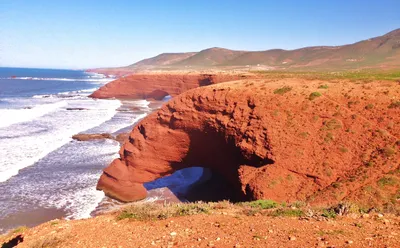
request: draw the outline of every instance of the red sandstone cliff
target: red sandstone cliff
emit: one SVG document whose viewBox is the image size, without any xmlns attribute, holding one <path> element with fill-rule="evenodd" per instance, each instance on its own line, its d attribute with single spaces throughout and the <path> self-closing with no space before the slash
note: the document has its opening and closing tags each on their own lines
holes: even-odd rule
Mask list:
<svg viewBox="0 0 400 248">
<path fill-rule="evenodd" d="M 379 82 L 367 83 L 306 81 L 299 79 L 287 79 L 278 81 L 252 80 L 243 80 L 193 89 L 178 96 L 139 123 L 131 133 L 129 139 L 120 150 L 120 157 L 104 170 L 97 187 L 108 195 L 123 201 L 133 201 L 147 197 L 143 183 L 168 175 L 181 168 L 202 165 L 220 173 L 225 176 L 238 196 L 249 199 L 267 198 L 279 201 L 307 200 L 317 202 L 331 203 L 349 199 L 367 202 L 372 204 L 397 201 L 400 175 L 399 162 L 400 109 L 398 100 L 400 96 L 400 85 L 394 82 Z M 322 89 L 318 87 L 322 84 L 328 84 Z"/>
<path fill-rule="evenodd" d="M 220 73 L 212 74 L 186 73 L 169 73 L 171 74 L 164 73 L 160 74 L 154 73 L 149 73 L 145 74 L 141 73 L 127 76 L 116 80 L 109 83 L 93 93 L 90 97 L 99 98 L 130 98 L 151 99 L 160 100 L 167 95 L 175 96 L 191 89 L 201 86 L 205 86 L 217 83 L 253 77 L 252 75 L 240 74 L 224 74 Z"/>
</svg>

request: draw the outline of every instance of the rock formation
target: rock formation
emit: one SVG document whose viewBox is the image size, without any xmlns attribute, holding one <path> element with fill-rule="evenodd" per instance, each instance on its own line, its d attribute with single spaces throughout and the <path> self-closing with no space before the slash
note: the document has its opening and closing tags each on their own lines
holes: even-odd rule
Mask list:
<svg viewBox="0 0 400 248">
<path fill-rule="evenodd" d="M 283 80 L 242 80 L 193 89 L 178 96 L 140 122 L 131 132 L 128 140 L 120 149 L 120 158 L 115 160 L 105 170 L 96 187 L 108 195 L 123 201 L 135 201 L 146 197 L 146 190 L 142 184 L 170 174 L 185 167 L 198 166 L 207 167 L 225 177 L 238 197 L 245 199 L 270 199 L 289 202 L 299 200 L 322 203 L 332 203 L 345 200 L 374 201 L 396 201 L 397 179 L 399 175 L 400 109 L 397 103 L 400 96 L 400 85 L 394 82 L 355 83 L 347 81 L 325 82 L 316 80 L 287 79 Z M 128 87 L 123 92 L 141 96 L 149 94 L 156 84 L 145 76 L 132 77 L 136 85 L 141 85 L 140 79 L 144 79 L 143 91 L 138 92 L 125 81 L 119 81 Z M 174 84 L 196 85 L 200 81 L 195 77 L 183 77 Z M 182 88 L 178 85 L 168 88 L 170 95 L 178 94 Z M 395 182 L 381 186 L 381 179 L 390 180 Z M 103 89 L 96 94 L 105 97 Z M 171 77 L 163 77 L 165 84 Z M 383 197 L 376 197 L 377 192 Z"/>
<path fill-rule="evenodd" d="M 77 134 L 72 136 L 72 139 L 80 141 L 98 140 L 99 139 L 114 139 L 114 138 L 111 134 L 107 133 L 101 133 L 99 134 Z"/>
<path fill-rule="evenodd" d="M 210 74 L 188 73 L 156 73 L 140 74 L 135 74 L 120 78 L 105 85 L 90 95 L 94 98 L 110 98 L 149 99 L 161 100 L 168 95 L 175 96 L 184 92 L 190 89 L 196 88 L 200 86 L 205 86 L 217 83 L 253 77 L 251 74 L 230 74 L 218 73 Z"/>
</svg>

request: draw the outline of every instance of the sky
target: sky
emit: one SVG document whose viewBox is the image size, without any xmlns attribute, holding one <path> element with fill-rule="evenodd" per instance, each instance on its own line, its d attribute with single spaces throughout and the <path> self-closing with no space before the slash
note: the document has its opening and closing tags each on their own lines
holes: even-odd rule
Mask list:
<svg viewBox="0 0 400 248">
<path fill-rule="evenodd" d="M 237 50 L 265 50 L 277 48 L 294 49 L 308 46 L 331 45 L 343 45 L 382 35 L 400 27 L 400 0 L 337 0 L 333 1 L 313 0 L 304 1 L 292 0 L 271 1 L 267 0 L 215 0 L 211 1 L 205 0 L 143 0 L 139 1 L 129 0 L 0 0 L 0 67 L 60 68 L 77 69 L 123 66 L 166 52 L 187 52 L 198 51 L 212 47 L 220 47 Z"/>
</svg>

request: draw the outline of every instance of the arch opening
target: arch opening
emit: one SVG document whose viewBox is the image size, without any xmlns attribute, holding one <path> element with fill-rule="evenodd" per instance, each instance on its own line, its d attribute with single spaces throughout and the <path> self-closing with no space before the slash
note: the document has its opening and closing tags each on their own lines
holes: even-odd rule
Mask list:
<svg viewBox="0 0 400 248">
<path fill-rule="evenodd" d="M 157 89 L 153 91 L 147 94 L 146 94 L 145 98 L 147 99 L 151 99 L 158 100 L 160 101 L 164 99 L 166 97 L 171 95 L 167 92 L 163 90 L 162 90 Z"/>
<path fill-rule="evenodd" d="M 180 162 L 172 163 L 173 173 L 169 176 L 160 178 L 154 181 L 143 184 L 148 192 L 149 198 L 154 196 L 154 189 L 165 187 L 169 189 L 177 199 L 185 201 L 213 201 L 228 200 L 234 202 L 249 200 L 249 197 L 243 189 L 239 174 L 239 168 L 243 165 L 254 167 L 258 167 L 273 163 L 273 160 L 263 159 L 254 155 L 244 156 L 243 152 L 236 144 L 233 138 L 225 135 L 225 132 L 220 132 L 213 128 L 206 128 L 202 130 L 193 130 L 187 131 L 190 138 L 190 145 L 185 157 Z M 165 195 L 161 197 L 169 198 Z M 180 183 L 178 178 L 181 178 Z"/>
<path fill-rule="evenodd" d="M 240 201 L 235 196 L 230 185 L 223 176 L 215 172 L 208 168 L 195 166 L 197 167 L 190 167 L 178 170 L 169 176 L 163 177 L 151 182 L 143 184 L 148 193 L 147 199 L 163 202 L 174 202 L 178 201 L 187 202 L 197 202 L 195 201 L 212 202 L 227 200 L 234 202 Z"/>
</svg>

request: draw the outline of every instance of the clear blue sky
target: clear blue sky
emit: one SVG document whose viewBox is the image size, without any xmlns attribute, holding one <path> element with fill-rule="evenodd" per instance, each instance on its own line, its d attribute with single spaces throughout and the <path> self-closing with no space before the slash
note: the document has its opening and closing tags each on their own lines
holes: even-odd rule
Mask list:
<svg viewBox="0 0 400 248">
<path fill-rule="evenodd" d="M 55 68 L 85 68 L 119 66 L 127 65 L 147 57 L 151 57 L 164 52 L 180 52 L 197 51 L 211 47 L 221 47 L 239 50 L 266 50 L 275 48 L 292 49 L 308 46 L 323 45 L 341 45 L 381 35 L 400 27 L 400 0 L 313 0 L 305 1 L 285 0 L 275 1 L 261 0 L 249 1 L 221 0 L 205 1 L 179 0 L 159 1 L 143 0 L 139 1 L 125 0 L 0 0 L 0 66 Z"/>
</svg>

